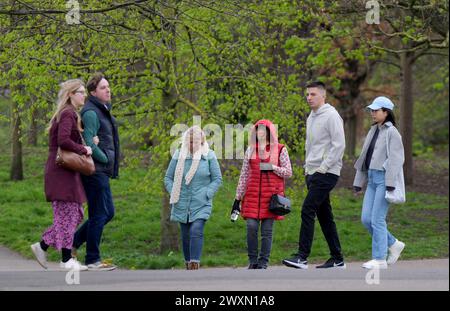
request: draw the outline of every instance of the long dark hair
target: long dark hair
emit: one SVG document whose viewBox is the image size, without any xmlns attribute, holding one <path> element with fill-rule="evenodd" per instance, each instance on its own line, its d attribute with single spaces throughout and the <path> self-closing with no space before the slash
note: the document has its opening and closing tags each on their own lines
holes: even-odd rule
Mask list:
<svg viewBox="0 0 450 311">
<path fill-rule="evenodd" d="M 392 110 L 386 108 L 382 108 L 381 107 L 382 111 L 387 112 L 387 115 L 383 123 L 384 125 L 387 122 L 391 122 L 396 128 L 396 123 L 395 116 Z M 378 123 L 376 123 L 371 124 L 374 125 Z"/>
<path fill-rule="evenodd" d="M 391 122 L 395 127 L 396 125 L 396 123 L 395 116 L 392 110 L 386 108 L 382 108 L 382 111 L 387 112 L 387 115 L 385 121 L 384 120 L 383 124 L 387 122 Z"/>
</svg>

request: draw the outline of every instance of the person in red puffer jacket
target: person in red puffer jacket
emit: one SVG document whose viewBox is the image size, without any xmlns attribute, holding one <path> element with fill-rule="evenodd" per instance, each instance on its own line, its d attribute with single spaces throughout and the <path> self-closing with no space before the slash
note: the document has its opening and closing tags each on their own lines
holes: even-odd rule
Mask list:
<svg viewBox="0 0 450 311">
<path fill-rule="evenodd" d="M 271 250 L 273 226 L 274 220 L 281 220 L 285 218 L 274 214 L 269 211 L 270 200 L 273 194 L 277 194 L 284 195 L 285 188 L 284 179 L 292 176 L 292 169 L 287 149 L 283 144 L 279 144 L 276 129 L 273 123 L 268 120 L 261 120 L 256 122 L 251 131 L 250 140 L 250 145 L 246 151 L 237 189 L 235 201 L 232 209 L 232 213 L 236 210 L 240 210 L 241 216 L 246 220 L 247 226 L 247 242 L 249 262 L 249 269 L 266 269 L 268 265 Z M 258 254 L 258 231 L 260 227 L 261 233 L 261 245 L 259 255 Z"/>
</svg>

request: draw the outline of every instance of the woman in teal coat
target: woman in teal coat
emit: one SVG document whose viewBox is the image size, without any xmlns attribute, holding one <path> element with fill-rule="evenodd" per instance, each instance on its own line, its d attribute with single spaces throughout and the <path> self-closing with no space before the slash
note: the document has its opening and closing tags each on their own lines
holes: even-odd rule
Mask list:
<svg viewBox="0 0 450 311">
<path fill-rule="evenodd" d="M 173 156 L 166 173 L 164 180 L 166 190 L 170 193 L 171 215 L 171 221 L 179 222 L 180 224 L 182 243 L 186 266 L 187 270 L 195 270 L 199 268 L 203 244 L 203 234 L 205 222 L 208 220 L 212 210 L 212 198 L 222 183 L 222 178 L 220 168 L 215 153 L 209 147 L 204 133 L 199 126 L 195 126 L 188 129 L 183 135 L 181 149 L 177 150 Z"/>
</svg>

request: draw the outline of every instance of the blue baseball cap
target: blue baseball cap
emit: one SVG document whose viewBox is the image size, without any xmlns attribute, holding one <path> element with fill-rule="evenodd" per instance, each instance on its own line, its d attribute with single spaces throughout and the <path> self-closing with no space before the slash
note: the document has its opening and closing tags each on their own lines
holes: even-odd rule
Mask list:
<svg viewBox="0 0 450 311">
<path fill-rule="evenodd" d="M 393 102 L 388 98 L 383 96 L 381 96 L 374 99 L 371 105 L 367 106 L 367 109 L 373 110 L 377 110 L 383 108 L 390 109 L 388 110 L 393 110 L 394 106 Z"/>
</svg>

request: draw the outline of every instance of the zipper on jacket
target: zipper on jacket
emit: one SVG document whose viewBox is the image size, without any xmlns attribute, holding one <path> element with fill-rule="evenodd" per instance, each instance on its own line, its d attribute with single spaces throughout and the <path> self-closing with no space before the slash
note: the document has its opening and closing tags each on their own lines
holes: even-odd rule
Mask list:
<svg viewBox="0 0 450 311">
<path fill-rule="evenodd" d="M 259 193 L 258 208 L 258 219 L 260 219 L 260 215 L 261 205 L 260 206 L 261 200 L 261 189 L 262 175 L 262 171 L 260 171 L 260 175 L 259 188 Z"/>
</svg>

